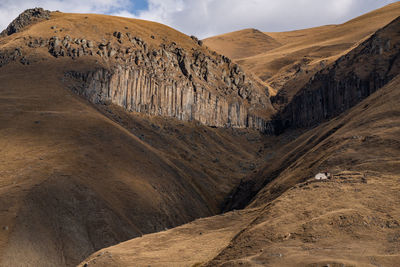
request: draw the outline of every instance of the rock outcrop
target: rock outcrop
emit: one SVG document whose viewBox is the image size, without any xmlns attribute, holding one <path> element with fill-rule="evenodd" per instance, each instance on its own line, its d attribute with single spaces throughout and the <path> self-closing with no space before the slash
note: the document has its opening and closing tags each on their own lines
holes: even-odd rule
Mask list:
<svg viewBox="0 0 400 267">
<path fill-rule="evenodd" d="M 74 58 L 85 56 L 96 56 L 109 63 L 110 68 L 102 68 L 84 73 L 73 71 L 66 73 L 66 79 L 75 80 L 70 88 L 94 103 L 111 103 L 121 106 L 128 111 L 141 112 L 146 114 L 172 117 L 185 121 L 196 120 L 208 126 L 223 127 L 249 128 L 272 134 L 274 130 L 266 114 L 262 114 L 272 108 L 267 92 L 250 77 L 245 74 L 238 65 L 231 62 L 228 58 L 212 53 L 208 53 L 201 49 L 193 49 L 189 53 L 174 43 L 168 45 L 162 44 L 158 47 L 151 47 L 139 37 L 133 37 L 128 33 L 116 32 L 112 35 L 116 38 L 107 42 L 99 43 L 83 39 L 72 39 L 67 36 L 63 39 L 56 37 L 51 38 L 48 42 L 49 53 L 56 57 L 68 56 Z M 47 42 L 42 40 L 32 40 L 27 44 L 32 47 L 39 47 Z M 202 43 L 196 42 L 200 48 Z"/>
<path fill-rule="evenodd" d="M 77 72 L 73 67 L 65 73 L 66 84 L 74 91 L 96 104 L 103 103 L 110 103 L 118 105 L 130 112 L 139 112 L 151 115 L 172 117 L 184 121 L 196 120 L 208 126 L 256 129 L 264 133 L 273 134 L 274 130 L 269 118 L 273 112 L 268 91 L 258 80 L 247 74 L 227 57 L 220 55 L 203 46 L 202 42 L 193 36 L 184 41 L 185 45 L 179 44 L 165 38 L 152 36 L 147 42 L 138 36 L 134 36 L 125 26 L 126 32 L 116 31 L 107 33 L 101 40 L 78 38 L 56 31 L 54 37 L 24 35 L 23 45 L 14 50 L 0 50 L 0 67 L 15 60 L 25 65 L 32 63 L 32 55 L 45 49 L 55 58 L 69 58 L 75 60 L 95 59 L 99 63 L 82 71 Z M 1 35 L 9 35 L 19 31 L 37 19 L 48 19 L 51 12 L 38 8 L 27 10 L 17 17 Z M 52 30 L 57 26 L 51 26 Z"/>
<path fill-rule="evenodd" d="M 46 10 L 42 8 L 34 8 L 32 9 L 28 9 L 26 10 L 10 23 L 8 27 L 0 33 L 0 37 L 3 36 L 7 36 L 15 33 L 20 31 L 25 27 L 33 22 L 38 19 L 49 19 L 50 17 L 50 11 Z"/>
<path fill-rule="evenodd" d="M 341 57 L 331 65 L 317 73 L 306 85 L 306 86 L 297 93 L 292 100 L 276 118 L 276 127 L 282 130 L 289 127 L 310 127 L 330 118 L 336 116 L 355 105 L 386 84 L 399 73 L 400 67 L 399 53 L 400 49 L 400 38 L 399 34 L 400 24 L 400 18 L 397 19 L 378 31 L 352 51 Z"/>
<path fill-rule="evenodd" d="M 13 50 L 0 51 L 0 67 L 1 67 L 7 64 L 12 61 L 18 60 L 18 58 L 20 62 L 25 65 L 30 63 L 26 60 L 26 59 L 22 54 L 22 52 L 20 48 L 16 48 Z"/>
</svg>

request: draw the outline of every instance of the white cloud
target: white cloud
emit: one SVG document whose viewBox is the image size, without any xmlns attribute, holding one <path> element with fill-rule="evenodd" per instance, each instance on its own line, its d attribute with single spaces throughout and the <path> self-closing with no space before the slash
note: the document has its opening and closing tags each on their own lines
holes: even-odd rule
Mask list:
<svg viewBox="0 0 400 267">
<path fill-rule="evenodd" d="M 0 28 L 5 28 L 19 13 L 28 8 L 38 6 L 51 10 L 59 10 L 63 12 L 96 13 L 102 13 L 128 17 L 137 17 L 143 19 L 151 20 L 166 24 L 189 35 L 193 34 L 202 38 L 214 35 L 246 28 L 255 28 L 265 31 L 283 31 L 344 22 L 357 16 L 395 1 L 396 0 L 330 0 L 326 1 L 318 0 L 148 0 L 148 9 L 140 11 L 137 15 L 133 14 L 135 0 L 0 0 Z"/>
<path fill-rule="evenodd" d="M 313 0 L 149 0 L 149 10 L 143 11 L 139 13 L 138 17 L 143 19 L 154 20 L 166 24 L 179 30 L 187 34 L 195 34 L 202 38 L 209 36 L 246 28 L 257 28 L 263 31 L 281 31 L 304 28 L 328 24 L 341 23 L 352 18 L 395 1 L 391 0 L 333 0 L 329 1 Z"/>
</svg>

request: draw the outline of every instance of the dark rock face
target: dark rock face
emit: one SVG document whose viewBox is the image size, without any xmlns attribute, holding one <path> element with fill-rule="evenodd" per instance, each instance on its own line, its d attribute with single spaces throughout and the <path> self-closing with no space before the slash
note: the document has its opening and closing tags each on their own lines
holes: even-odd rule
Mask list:
<svg viewBox="0 0 400 267">
<path fill-rule="evenodd" d="M 340 58 L 332 65 L 319 72 L 309 81 L 307 85 L 296 94 L 292 100 L 277 117 L 276 122 L 276 126 L 281 131 L 289 127 L 310 127 L 330 118 L 336 116 L 355 105 L 386 84 L 399 73 L 400 67 L 399 50 L 400 52 L 400 19 L 398 18 L 380 30 L 353 50 Z"/>
<path fill-rule="evenodd" d="M 46 10 L 42 8 L 34 8 L 32 9 L 28 9 L 21 13 L 17 18 L 13 20 L 5 30 L 1 32 L 0 36 L 5 36 L 13 34 L 20 31 L 25 27 L 30 24 L 36 19 L 49 19 L 50 17 L 50 11 Z"/>
</svg>

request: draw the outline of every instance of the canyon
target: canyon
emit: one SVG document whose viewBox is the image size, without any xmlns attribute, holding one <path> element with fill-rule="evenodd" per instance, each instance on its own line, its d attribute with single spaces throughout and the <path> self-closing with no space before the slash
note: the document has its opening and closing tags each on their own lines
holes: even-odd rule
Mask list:
<svg viewBox="0 0 400 267">
<path fill-rule="evenodd" d="M 394 3 L 343 24 L 282 33 L 266 33 L 252 28 L 201 40 L 155 22 L 94 14 L 71 14 L 37 8 L 27 10 L 17 17 L 0 35 L 0 262 L 0 266 L 308 266 L 395 266 L 400 254 L 398 243 L 400 217 L 398 188 L 400 143 L 399 101 L 399 56 L 400 3 Z M 320 171 L 332 172 L 332 179 L 317 182 L 313 176 Z"/>
</svg>

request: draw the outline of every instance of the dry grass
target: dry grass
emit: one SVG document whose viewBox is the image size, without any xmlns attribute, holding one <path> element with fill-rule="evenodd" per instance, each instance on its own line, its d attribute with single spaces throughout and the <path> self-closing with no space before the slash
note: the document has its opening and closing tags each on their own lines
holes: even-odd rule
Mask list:
<svg viewBox="0 0 400 267">
<path fill-rule="evenodd" d="M 400 15 L 400 3 L 397 2 L 376 10 L 340 25 L 331 25 L 287 32 L 265 32 L 263 36 L 261 32 L 245 30 L 212 37 L 205 40 L 205 44 L 218 52 L 234 59 L 248 71 L 255 73 L 258 77 L 272 87 L 272 95 L 282 89 L 287 90 L 291 97 L 315 72 L 347 52 L 380 28 L 386 25 Z M 248 49 L 243 55 L 243 42 L 246 46 L 255 49 Z M 282 44 L 273 48 L 270 44 Z M 284 86 L 288 81 L 292 81 L 289 86 Z M 258 48 L 265 46 L 266 52 Z"/>
<path fill-rule="evenodd" d="M 66 71 L 85 71 L 103 67 L 105 63 L 87 56 L 76 59 L 51 57 L 46 48 L 31 49 L 23 45 L 23 54 L 30 54 L 31 65 L 25 66 L 16 61 L 0 68 L 0 218 L 1 224 L 0 235 L 0 266 L 73 266 L 95 251 L 140 235 L 170 228 L 203 217 L 219 213 L 221 205 L 230 192 L 248 172 L 252 172 L 262 161 L 260 149 L 263 139 L 258 132 L 216 129 L 192 123 L 183 123 L 172 119 L 154 118 L 136 114 L 128 114 L 113 106 L 95 107 L 67 90 L 62 80 Z M 144 21 L 99 15 L 65 14 L 54 12 L 51 19 L 29 26 L 25 31 L 0 39 L 0 49 L 14 48 L 22 45 L 30 37 L 48 38 L 54 35 L 62 37 L 68 34 L 73 38 L 84 38 L 98 41 L 109 40 L 114 31 L 128 32 L 155 46 L 173 41 L 189 50 L 196 44 L 191 38 L 161 24 Z"/>
<path fill-rule="evenodd" d="M 397 78 L 346 113 L 335 119 L 305 133 L 294 141 L 278 150 L 276 155 L 259 175 L 264 179 L 273 173 L 274 169 L 295 155 L 295 160 L 272 182 L 259 193 L 252 204 L 241 212 L 230 212 L 223 215 L 200 220 L 166 232 L 144 236 L 104 250 L 91 256 L 84 262 L 91 266 L 190 266 L 195 262 L 202 262 L 202 266 L 328 266 L 397 266 L 400 258 L 399 236 L 400 222 L 400 199 L 399 190 L 400 164 L 398 156 L 400 152 L 400 110 L 397 103 L 400 98 L 400 77 Z M 327 169 L 335 176 L 329 181 L 315 181 L 313 177 L 315 173 Z"/>
<path fill-rule="evenodd" d="M 219 212 L 220 205 L 241 179 L 256 169 L 270 151 L 277 152 L 268 156 L 269 167 L 258 174 L 263 178 L 292 156 L 296 158 L 277 179 L 260 193 L 251 208 L 201 220 L 167 231 L 134 239 L 90 257 L 90 265 L 108 266 L 153 264 L 186 266 L 200 263 L 253 264 L 289 265 L 301 260 L 306 264 L 338 259 L 343 263 L 380 264 L 389 266 L 398 261 L 398 230 L 396 224 L 399 220 L 398 171 L 399 140 L 398 79 L 340 118 L 314 129 L 288 145 L 279 137 L 262 137 L 256 132 L 215 129 L 195 124 L 125 113 L 114 106 L 94 107 L 65 89 L 61 80 L 66 70 L 84 71 L 102 65 L 92 58 L 84 57 L 74 60 L 67 58 L 54 60 L 44 48 L 36 50 L 30 66 L 12 63 L 0 69 L 0 266 L 73 266 L 95 251 L 129 239 L 186 223 L 196 218 L 213 215 Z M 45 38 L 69 35 L 73 38 L 84 38 L 98 41 L 109 40 L 113 31 L 130 32 L 154 46 L 174 41 L 189 51 L 195 43 L 185 35 L 160 24 L 138 20 L 81 14 L 64 14 L 55 12 L 51 19 L 31 26 L 24 31 L 0 40 L 0 49 L 20 46 L 28 36 Z M 258 37 L 271 43 L 271 49 L 278 42 L 282 45 L 266 52 L 257 44 L 259 56 L 246 59 L 247 63 L 254 59 L 256 73 L 272 62 L 270 68 L 274 73 L 289 65 L 280 63 L 282 52 L 291 52 L 282 59 L 296 60 L 305 54 L 313 56 L 312 62 L 318 62 L 322 57 L 333 58 L 359 41 L 391 16 L 398 13 L 399 4 L 395 3 L 390 11 L 383 9 L 360 21 L 356 20 L 343 31 L 357 30 L 336 41 L 331 31 L 329 39 L 318 41 L 324 53 L 315 52 L 306 41 L 288 34 L 269 34 L 275 41 L 257 32 Z M 338 179 L 318 186 L 301 184 L 320 168 L 329 168 L 335 173 L 349 176 L 349 183 Z M 344 25 L 309 30 L 309 35 L 327 31 Z M 327 138 L 320 139 L 339 124 L 344 126 Z M 262 204 L 276 198 L 274 202 L 266 207 Z M 327 233 L 319 224 L 329 225 Z M 366 28 L 353 26 L 367 22 Z M 359 176 L 367 175 L 367 185 Z M 309 251 L 319 251 L 312 258 Z M 372 17 L 377 24 L 370 23 Z"/>
</svg>

